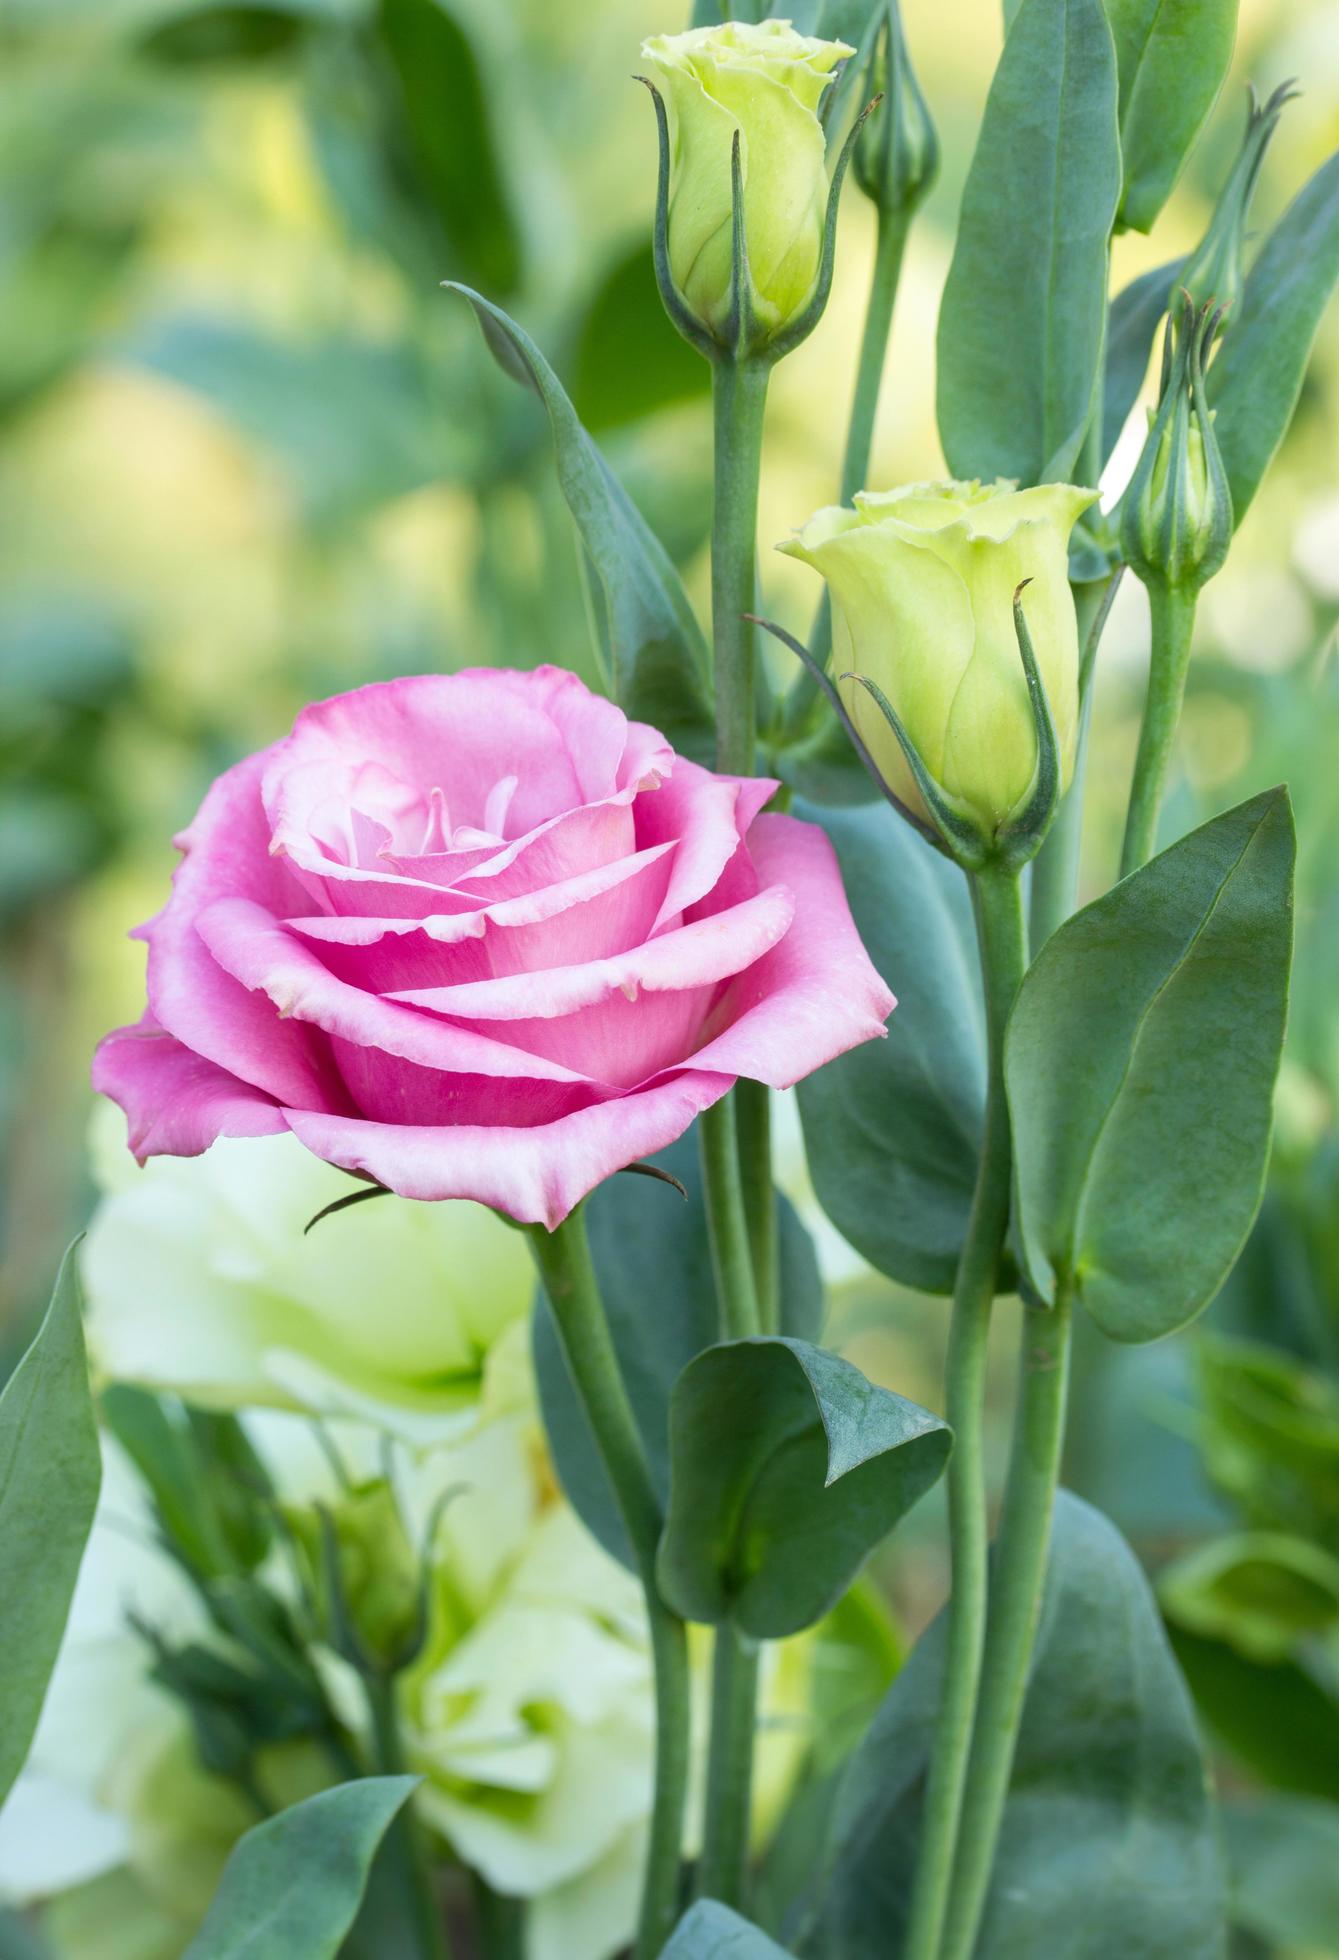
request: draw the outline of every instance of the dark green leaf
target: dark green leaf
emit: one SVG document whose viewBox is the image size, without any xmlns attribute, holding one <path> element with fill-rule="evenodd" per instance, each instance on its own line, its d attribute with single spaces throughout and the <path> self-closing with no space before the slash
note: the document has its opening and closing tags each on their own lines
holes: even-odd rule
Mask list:
<svg viewBox="0 0 1339 1960">
<path fill-rule="evenodd" d="M 937 1416 L 876 1385 L 844 1358 L 801 1341 L 766 1337 L 719 1344 L 690 1362 L 675 1387 L 670 1408 L 670 1498 L 657 1567 L 661 1593 L 688 1620 L 731 1624 L 756 1639 L 781 1638 L 810 1625 L 835 1604 L 871 1551 L 940 1475 L 949 1455 L 950 1433 Z"/>
<path fill-rule="evenodd" d="M 203 1926 L 187 1950 L 184 1960 L 334 1960 L 360 1906 L 374 1857 L 386 1833 L 419 1780 L 409 1776 L 366 1778 L 321 1792 L 249 1830 L 231 1853 Z"/>
<path fill-rule="evenodd" d="M 1086 1960 L 1094 1953 L 1218 1960 L 1223 1950 L 1224 1902 L 1213 1815 L 1191 1707 L 1138 1561 L 1107 1519 L 1064 1491 L 1057 1501 L 1050 1566 L 1004 1825 L 975 1960 Z M 921 1791 L 943 1669 L 944 1621 L 941 1614 L 919 1643 L 848 1769 L 833 1828 L 828 1886 L 815 1915 L 815 1939 L 804 1950 L 824 1960 L 884 1960 L 899 1950 L 919 1821 Z"/>
<path fill-rule="evenodd" d="M 152 27 L 139 42 L 139 51 L 154 60 L 181 67 L 218 63 L 241 63 L 285 53 L 297 45 L 318 10 L 313 6 L 288 6 L 277 0 L 268 0 L 268 4 L 199 4 L 179 6 Z"/>
<path fill-rule="evenodd" d="M 1185 259 L 1178 259 L 1144 273 L 1130 283 L 1112 300 L 1109 310 L 1103 422 L 1102 461 L 1108 460 L 1136 402 L 1145 378 L 1158 329 L 1167 312 L 1170 296 Z"/>
<path fill-rule="evenodd" d="M 73 1247 L 62 1262 L 49 1309 L 37 1335 L 0 1396 L 0 1652 L 4 1657 L 3 1690 L 0 1694 L 0 1803 L 8 1792 L 28 1753 L 59 1648 L 101 1484 L 101 1458 L 88 1381 Z"/>
<path fill-rule="evenodd" d="M 1195 1633 L 1222 1639 L 1248 1657 L 1268 1661 L 1286 1658 L 1304 1639 L 1339 1625 L 1339 1560 L 1301 1538 L 1273 1532 L 1241 1532 L 1207 1542 L 1182 1555 L 1160 1574 L 1159 1595 L 1168 1616 Z"/>
<path fill-rule="evenodd" d="M 1235 1798 L 1223 1805 L 1222 1822 L 1232 1884 L 1233 1915 L 1235 1922 L 1282 1948 L 1339 1954 L 1339 1806 L 1295 1797 L 1263 1795 Z"/>
<path fill-rule="evenodd" d="M 1303 1662 L 1260 1663 L 1246 1658 L 1225 1643 L 1194 1634 L 1171 1623 L 1168 1634 L 1202 1717 L 1226 1751 L 1255 1777 L 1281 1790 L 1339 1800 L 1339 1704 Z"/>
<path fill-rule="evenodd" d="M 1197 1353 L 1202 1410 L 1201 1447 L 1208 1472 L 1253 1521 L 1324 1542 L 1339 1554 L 1339 1388 L 1329 1376 L 1268 1345 L 1214 1335 L 1201 1341 Z"/>
<path fill-rule="evenodd" d="M 1246 278 L 1240 311 L 1206 377 L 1210 404 L 1216 411 L 1215 428 L 1231 490 L 1235 521 L 1240 524 L 1291 422 L 1320 319 L 1339 279 L 1339 156 L 1337 152 L 1310 178 L 1267 237 Z"/>
<path fill-rule="evenodd" d="M 1146 233 L 1166 201 L 1187 158 L 1214 105 L 1232 59 L 1238 0 L 1106 0 L 1119 68 L 1119 109 L 1124 178 L 1120 223 Z"/>
<path fill-rule="evenodd" d="M 485 82 L 469 36 L 446 0 L 379 0 L 375 21 L 395 79 L 398 113 L 409 164 L 421 195 L 435 215 L 456 256 L 458 269 L 493 291 L 508 295 L 520 281 L 521 241 L 494 132 L 492 106 L 499 94 Z"/>
<path fill-rule="evenodd" d="M 656 1181 L 622 1176 L 606 1180 L 587 1201 L 586 1214 L 591 1249 L 620 1362 L 662 1502 L 669 1492 L 668 1410 L 674 1385 L 688 1361 L 719 1338 L 718 1307 L 709 1251 L 697 1138 L 692 1133 L 650 1160 L 675 1175 L 688 1191 L 688 1203 Z M 634 1566 L 611 1487 L 570 1380 L 550 1312 L 542 1296 L 537 1301 L 533 1327 L 535 1362 L 545 1426 L 562 1486 L 589 1529 L 611 1553 Z M 822 1290 L 812 1243 L 787 1200 L 778 1198 L 782 1330 L 804 1339 L 820 1336 L 823 1315 Z"/>
<path fill-rule="evenodd" d="M 1094 407 L 1106 313 L 1108 244 L 1120 189 L 1116 61 L 1101 0 L 1024 0 L 1001 56 L 966 185 L 957 240 L 941 307 L 938 335 L 938 422 L 949 467 L 957 477 L 1013 477 L 1026 484 L 1072 477 Z"/>
<path fill-rule="evenodd" d="M 676 570 L 580 422 L 555 373 L 528 334 L 496 306 L 468 288 L 456 287 L 473 306 L 489 346 L 502 369 L 533 389 L 545 407 L 552 431 L 559 480 L 593 571 L 592 585 L 611 693 L 628 712 L 659 727 L 680 748 L 704 750 L 714 739 L 707 681 L 706 645 Z"/>
<path fill-rule="evenodd" d="M 663 1951 L 661 1960 L 789 1960 L 787 1953 L 762 1931 L 729 1908 L 712 1900 L 700 1900 L 686 1913 Z"/>
<path fill-rule="evenodd" d="M 587 428 L 596 430 L 636 421 L 662 407 L 709 392 L 710 367 L 675 329 L 666 315 L 656 283 L 650 242 L 639 242 L 615 261 L 597 287 L 579 330 L 574 359 L 572 394 L 576 411 Z"/>
<path fill-rule="evenodd" d="M 804 816 L 823 825 L 836 848 L 853 916 L 870 956 L 899 1000 L 885 1040 L 830 1063 L 800 1084 L 798 1099 L 814 1190 L 831 1220 L 873 1266 L 905 1284 L 936 1292 L 951 1291 L 975 1179 L 985 1088 L 984 1026 L 971 907 L 965 878 L 881 803 L 853 812 L 797 806 Z"/>
<path fill-rule="evenodd" d="M 1268 1156 L 1273 1088 L 1281 1052 L 1292 932 L 1293 826 L 1286 791 L 1273 789 L 1202 826 L 1068 921 L 1045 946 L 1020 989 L 1006 1043 L 1006 1076 L 1015 1137 L 1017 1219 L 1027 1270 L 1045 1298 L 1065 1284 L 1113 1339 L 1151 1340 L 1190 1320 L 1212 1298 L 1235 1260 L 1258 1208 Z"/>
</svg>

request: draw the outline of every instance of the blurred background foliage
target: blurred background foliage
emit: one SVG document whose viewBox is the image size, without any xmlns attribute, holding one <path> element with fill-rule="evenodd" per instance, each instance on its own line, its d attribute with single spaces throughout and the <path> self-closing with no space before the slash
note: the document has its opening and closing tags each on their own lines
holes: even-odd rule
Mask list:
<svg viewBox="0 0 1339 1960">
<path fill-rule="evenodd" d="M 221 766 L 281 733 L 303 700 L 396 673 L 552 660 L 595 676 L 577 557 L 539 407 L 496 370 L 448 276 L 500 298 L 544 346 L 642 511 L 702 598 L 711 478 L 705 368 L 662 318 L 647 245 L 656 164 L 648 104 L 629 79 L 642 35 L 684 24 L 646 0 L 3 0 L 0 114 L 0 1225 L 0 1346 L 12 1356 L 49 1289 L 59 1250 L 86 1213 L 87 1062 L 96 1036 L 139 1012 L 143 955 L 123 934 L 161 902 L 174 858 L 169 842 Z M 1280 778 L 1294 787 L 1300 836 L 1295 992 L 1269 1192 L 1240 1267 L 1201 1325 L 1149 1349 L 1116 1350 L 1085 1330 L 1068 1481 L 1113 1515 L 1160 1577 L 1165 1611 L 1220 1761 L 1242 1954 L 1339 1952 L 1339 736 L 1339 318 L 1329 315 L 1287 445 L 1203 604 L 1169 835 Z M 911 238 L 875 443 L 876 486 L 942 472 L 933 411 L 933 330 L 959 196 L 1002 30 L 996 0 L 905 0 L 906 32 L 943 144 L 943 174 Z M 1246 88 L 1302 78 L 1267 160 L 1253 216 L 1263 230 L 1339 139 L 1339 15 L 1323 0 L 1245 0 L 1232 78 L 1153 239 L 1121 238 L 1113 285 L 1194 245 L 1239 142 Z M 833 298 L 820 330 L 776 373 L 760 517 L 764 546 L 833 498 L 872 253 L 872 207 L 846 197 Z M 946 1306 L 892 1289 L 812 1214 L 835 1293 L 830 1337 L 878 1379 L 936 1404 Z M 1084 875 L 1090 892 L 1113 877 L 1146 656 L 1142 589 L 1126 580 L 1102 649 Z M 912 1630 L 938 1597 L 940 1518 L 925 1505 L 883 1575 Z M 803 632 L 815 597 L 803 568 L 764 554 L 767 609 Z M 1000 1389 L 1016 1328 L 999 1314 Z"/>
</svg>

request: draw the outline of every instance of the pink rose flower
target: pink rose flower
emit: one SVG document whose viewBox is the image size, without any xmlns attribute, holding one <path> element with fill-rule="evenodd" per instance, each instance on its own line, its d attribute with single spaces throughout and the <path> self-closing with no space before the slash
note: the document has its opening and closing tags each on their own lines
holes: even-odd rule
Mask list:
<svg viewBox="0 0 1339 1960">
<path fill-rule="evenodd" d="M 476 670 L 376 684 L 304 709 L 288 737 L 223 774 L 178 842 L 184 852 L 166 908 L 138 933 L 148 942 L 147 1009 L 139 1024 L 108 1035 L 95 1056 L 94 1084 L 125 1108 L 135 1155 L 196 1155 L 217 1138 L 291 1131 L 316 1155 L 415 1199 L 471 1198 L 552 1228 L 605 1176 L 674 1140 L 741 1075 L 783 1088 L 882 1028 L 894 1002 L 857 939 L 832 849 L 821 830 L 783 814 L 758 815 L 776 784 L 712 775 L 559 668 L 528 672 Z"/>
</svg>

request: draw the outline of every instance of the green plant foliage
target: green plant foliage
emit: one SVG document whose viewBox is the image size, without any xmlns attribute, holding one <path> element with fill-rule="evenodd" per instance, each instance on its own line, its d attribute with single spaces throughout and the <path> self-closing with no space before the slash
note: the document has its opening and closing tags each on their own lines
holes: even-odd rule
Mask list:
<svg viewBox="0 0 1339 1960">
<path fill-rule="evenodd" d="M 313 1796 L 254 1827 L 239 1841 L 229 1859 L 204 1923 L 183 1960 L 334 1960 L 357 1914 L 376 1852 L 419 1780 L 409 1776 L 385 1776 L 346 1783 Z"/>
<path fill-rule="evenodd" d="M 464 287 L 454 287 L 472 304 L 491 351 L 504 371 L 534 390 L 545 407 L 552 431 L 559 482 L 574 519 L 591 568 L 597 630 L 611 693 L 629 713 L 657 725 L 681 749 L 708 753 L 715 740 L 708 695 L 706 645 L 676 570 L 584 428 L 555 374 L 531 338 L 490 301 Z"/>
<path fill-rule="evenodd" d="M 1274 789 L 1205 824 L 1068 921 L 1045 946 L 1020 990 L 1006 1040 L 1006 1076 L 1015 1137 L 1017 1221 L 1027 1271 L 1044 1298 L 1069 1286 L 1106 1333 L 1119 1340 L 1149 1340 L 1187 1322 L 1211 1299 L 1237 1256 L 1258 1207 L 1268 1156 L 1273 1090 L 1283 1036 L 1292 930 L 1293 827 L 1286 792 Z"/>
<path fill-rule="evenodd" d="M 1322 165 L 1294 199 L 1265 240 L 1246 277 L 1240 313 L 1207 375 L 1207 390 L 1232 497 L 1235 520 L 1239 526 L 1291 422 L 1320 320 L 1339 279 L 1339 152 Z"/>
<path fill-rule="evenodd" d="M 800 1084 L 798 1100 L 816 1196 L 835 1225 L 877 1269 L 908 1285 L 939 1293 L 951 1291 L 974 1186 L 985 1095 L 984 1022 L 970 900 L 965 878 L 889 808 L 882 804 L 845 812 L 798 805 L 796 812 L 823 825 L 837 852 L 853 917 L 873 961 L 899 1000 L 885 1040 L 838 1058 Z"/>
<path fill-rule="evenodd" d="M 1108 319 L 1102 441 L 1102 463 L 1108 460 L 1137 400 L 1144 381 L 1159 327 L 1166 315 L 1173 290 L 1184 259 L 1177 259 L 1138 276 L 1111 300 Z"/>
<path fill-rule="evenodd" d="M 789 1960 L 786 1951 L 759 1929 L 729 1908 L 713 1900 L 700 1900 L 688 1911 L 663 1951 L 662 1960 Z"/>
<path fill-rule="evenodd" d="M 631 423 L 654 411 L 710 392 L 710 367 L 669 323 L 656 285 L 652 250 L 649 243 L 639 242 L 614 260 L 595 290 L 578 329 L 574 355 L 572 396 L 576 410 L 587 429 L 599 430 Z"/>
<path fill-rule="evenodd" d="M 35 1339 L 0 1396 L 0 1605 L 0 1652 L 5 1656 L 0 1708 L 0 1803 L 6 1797 L 28 1754 L 59 1648 L 101 1483 L 101 1458 L 87 1374 L 74 1250 L 62 1262 L 48 1312 Z"/>
<path fill-rule="evenodd" d="M 670 1407 L 670 1500 L 657 1566 L 661 1592 L 687 1620 L 730 1623 L 750 1638 L 780 1638 L 809 1626 L 832 1607 L 877 1543 L 936 1480 L 947 1462 L 951 1435 L 939 1418 L 870 1381 L 842 1357 L 803 1342 L 772 1337 L 719 1344 L 691 1361 L 676 1385 Z"/>
<path fill-rule="evenodd" d="M 1169 1637 L 1202 1719 L 1234 1761 L 1264 1783 L 1281 1790 L 1339 1801 L 1339 1704 L 1308 1664 L 1297 1660 L 1263 1663 L 1247 1659 L 1228 1643 L 1189 1632 L 1170 1622 Z"/>
<path fill-rule="evenodd" d="M 697 1139 L 691 1134 L 650 1161 L 679 1179 L 688 1193 L 687 1204 L 670 1188 L 636 1175 L 609 1179 L 587 1200 L 586 1219 L 592 1255 L 619 1360 L 657 1487 L 664 1501 L 669 1490 L 668 1414 L 673 1387 L 687 1364 L 719 1337 L 718 1305 L 707 1236 L 706 1215 Z M 535 1364 L 546 1431 L 563 1490 L 599 1541 L 631 1568 L 634 1564 L 612 1490 L 572 1385 L 547 1302 L 539 1296 L 533 1322 Z M 783 1331 L 803 1339 L 818 1339 L 823 1319 L 822 1290 L 812 1243 L 787 1200 L 778 1196 L 780 1311 Z"/>
<path fill-rule="evenodd" d="M 1147 233 L 1161 210 L 1217 98 L 1230 63 L 1236 31 L 1237 0 L 1105 0 L 1115 44 L 1120 83 L 1119 112 L 1124 181 L 1119 217 L 1120 225 Z"/>
<path fill-rule="evenodd" d="M 1191 1707 L 1138 1561 L 1109 1520 L 1063 1491 L 1054 1518 L 1050 1567 L 996 1868 L 975 1954 L 981 1960 L 1078 1960 L 1093 1953 L 1096 1927 L 1104 1954 L 1184 1955 L 1189 1960 L 1217 1960 L 1222 1953 L 1225 1905 L 1214 1818 Z M 899 1947 L 918 1823 L 919 1801 L 943 1668 L 944 1622 L 941 1615 L 922 1638 L 847 1770 L 830 1838 L 828 1875 L 802 1947 L 817 1960 L 884 1960 Z"/>
<path fill-rule="evenodd" d="M 1012 477 L 1025 484 L 1072 478 L 1095 402 L 1106 315 L 1108 247 L 1121 185 L 1115 52 L 1100 0 L 1024 0 L 996 71 L 964 193 L 958 234 L 939 315 L 937 408 L 940 434 L 951 471 L 957 477 Z"/>
<path fill-rule="evenodd" d="M 1189 1630 L 1224 1640 L 1245 1655 L 1267 1661 L 1287 1657 L 1302 1639 L 1339 1625 L 1339 1561 L 1305 1540 L 1279 1533 L 1255 1532 L 1232 1534 L 1197 1547 L 1174 1562 L 1160 1576 L 1159 1591 L 1166 1613 Z"/>
<path fill-rule="evenodd" d="M 1339 1805 L 1266 1793 L 1255 1797 L 1236 1797 L 1224 1804 L 1222 1815 L 1224 1839 L 1232 1876 L 1233 1917 L 1236 1923 L 1260 1938 L 1287 1949 L 1305 1949 L 1311 1953 L 1339 1954 Z"/>
</svg>

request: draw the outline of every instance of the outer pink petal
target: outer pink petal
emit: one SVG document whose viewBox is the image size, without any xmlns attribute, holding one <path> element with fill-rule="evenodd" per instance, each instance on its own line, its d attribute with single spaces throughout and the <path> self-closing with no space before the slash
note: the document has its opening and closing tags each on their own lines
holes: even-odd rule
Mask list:
<svg viewBox="0 0 1339 1960">
<path fill-rule="evenodd" d="M 635 806 L 638 845 L 643 847 L 670 839 L 677 840 L 674 867 L 655 930 L 677 923 L 680 915 L 714 888 L 758 811 L 778 786 L 773 780 L 721 777 L 683 758 L 677 758 L 673 775 L 657 789 L 639 798 Z"/>
<path fill-rule="evenodd" d="M 114 1031 L 99 1044 L 92 1066 L 93 1087 L 119 1104 L 128 1118 L 130 1148 L 141 1163 L 155 1153 L 191 1157 L 202 1152 L 220 1136 L 249 1137 L 280 1133 L 286 1126 L 285 1114 L 272 1099 L 195 1054 L 158 1027 L 147 1011 L 139 1024 Z"/>
<path fill-rule="evenodd" d="M 220 966 L 248 988 L 260 989 L 285 1017 L 314 1024 L 333 1037 L 438 1071 L 571 1082 L 583 1079 L 563 1066 L 352 987 L 335 977 L 310 950 L 260 908 L 242 900 L 222 901 L 201 917 L 200 932 Z"/>
<path fill-rule="evenodd" d="M 685 1067 L 717 1069 L 784 1089 L 831 1059 L 868 1039 L 884 1036 L 887 1017 L 897 1003 L 866 954 L 850 915 L 834 850 L 821 828 L 786 815 L 759 816 L 748 833 L 748 849 L 762 884 L 784 881 L 795 894 L 794 923 L 776 947 L 732 983 L 710 1017 L 707 1031 L 720 1030 L 684 1062 Z"/>
<path fill-rule="evenodd" d="M 258 788 L 270 751 L 236 764 L 213 784 L 192 824 L 177 840 L 185 854 L 174 876 L 171 895 L 163 911 L 139 932 L 149 945 L 147 988 L 149 1004 L 157 1022 L 191 1050 L 284 1103 L 311 1109 L 347 1106 L 319 1036 L 310 1028 L 282 1021 L 269 1000 L 248 990 L 217 965 L 196 930 L 200 914 L 217 900 L 239 898 L 284 912 L 294 910 L 301 890 L 269 853 L 269 835 Z"/>
<path fill-rule="evenodd" d="M 732 1086 L 730 1077 L 695 1070 L 678 1073 L 654 1087 L 568 1115 L 544 1126 L 524 1129 L 489 1127 L 391 1127 L 355 1120 L 288 1111 L 289 1127 L 314 1154 L 347 1169 L 364 1171 L 402 1196 L 424 1200 L 470 1198 L 495 1207 L 524 1223 L 542 1223 L 552 1230 L 603 1178 L 676 1140 L 703 1109 L 717 1101 Z"/>
</svg>

